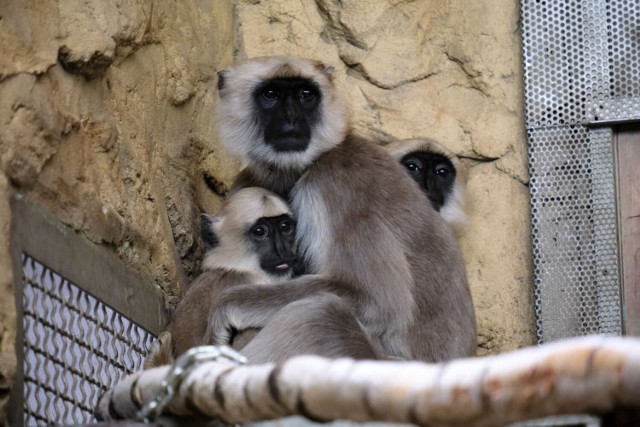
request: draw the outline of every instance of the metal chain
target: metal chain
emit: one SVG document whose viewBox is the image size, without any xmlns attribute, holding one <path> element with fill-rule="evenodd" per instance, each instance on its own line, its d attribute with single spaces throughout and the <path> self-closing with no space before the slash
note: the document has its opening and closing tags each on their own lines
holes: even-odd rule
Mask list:
<svg viewBox="0 0 640 427">
<path fill-rule="evenodd" d="M 172 398 L 183 380 L 189 373 L 203 362 L 212 361 L 216 361 L 236 366 L 246 364 L 248 359 L 228 346 L 199 346 L 189 350 L 179 357 L 177 359 L 161 383 L 161 389 L 156 396 L 144 404 L 136 416 L 138 420 L 148 423 L 155 421 Z"/>
</svg>

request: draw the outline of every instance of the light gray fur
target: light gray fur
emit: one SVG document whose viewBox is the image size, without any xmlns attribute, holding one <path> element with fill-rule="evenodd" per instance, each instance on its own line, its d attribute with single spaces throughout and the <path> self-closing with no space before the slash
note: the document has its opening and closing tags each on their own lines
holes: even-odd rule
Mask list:
<svg viewBox="0 0 640 427">
<path fill-rule="evenodd" d="M 305 275 L 276 286 L 242 285 L 231 288 L 221 294 L 211 315 L 207 332 L 208 341 L 217 344 L 229 344 L 231 329 L 259 331 L 242 351 L 252 363 L 281 360 L 295 355 L 314 354 L 328 357 L 385 358 L 385 353 L 359 320 L 363 309 L 360 293 L 346 284 L 318 275 Z"/>
</svg>

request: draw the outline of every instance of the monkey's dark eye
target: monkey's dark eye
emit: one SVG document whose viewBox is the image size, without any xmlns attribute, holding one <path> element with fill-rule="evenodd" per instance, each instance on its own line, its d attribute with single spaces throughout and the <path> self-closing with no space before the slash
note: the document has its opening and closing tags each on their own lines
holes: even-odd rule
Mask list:
<svg viewBox="0 0 640 427">
<path fill-rule="evenodd" d="M 413 173 L 420 172 L 421 170 L 420 166 L 415 163 L 411 162 L 409 162 L 405 164 L 405 166 L 409 171 Z"/>
<path fill-rule="evenodd" d="M 287 234 L 291 233 L 294 229 L 294 225 L 292 221 L 288 220 L 287 220 L 280 222 L 280 229 L 283 234 Z"/>
<path fill-rule="evenodd" d="M 268 232 L 265 227 L 261 226 L 255 226 L 250 229 L 250 232 L 252 236 L 258 239 L 262 239 L 266 237 L 268 233 Z"/>
<path fill-rule="evenodd" d="M 301 89 L 299 93 L 299 97 L 304 100 L 310 100 L 314 98 L 315 97 L 315 93 L 311 90 L 307 89 Z"/>
<path fill-rule="evenodd" d="M 436 174 L 441 177 L 445 177 L 449 175 L 450 171 L 445 167 L 444 167 L 441 166 L 436 168 Z"/>
<path fill-rule="evenodd" d="M 276 99 L 279 95 L 277 91 L 272 89 L 266 89 L 262 94 L 263 97 L 270 100 Z"/>
</svg>

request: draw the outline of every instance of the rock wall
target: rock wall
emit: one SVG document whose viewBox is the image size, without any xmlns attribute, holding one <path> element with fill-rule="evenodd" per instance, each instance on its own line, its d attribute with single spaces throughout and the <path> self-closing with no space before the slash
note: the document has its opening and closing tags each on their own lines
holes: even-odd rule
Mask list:
<svg viewBox="0 0 640 427">
<path fill-rule="evenodd" d="M 239 165 L 218 148 L 212 116 L 215 103 L 215 72 L 238 58 L 277 54 L 291 54 L 319 58 L 336 67 L 337 83 L 350 99 L 354 129 L 383 143 L 414 136 L 433 136 L 461 156 L 469 168 L 470 229 L 461 240 L 478 315 L 481 353 L 501 351 L 532 343 L 534 325 L 531 300 L 530 234 L 517 1 L 493 0 L 482 2 L 421 0 L 364 2 L 328 0 L 220 1 L 188 0 L 173 2 L 146 0 L 69 0 L 54 2 L 7 0 L 0 3 L 0 408 L 5 404 L 15 366 L 14 348 L 15 312 L 8 240 L 10 217 L 7 201 L 11 192 L 19 191 L 91 240 L 112 248 L 125 262 L 153 277 L 166 294 L 168 306 L 175 302 L 182 286 L 198 268 L 197 214 L 216 210 Z"/>
<path fill-rule="evenodd" d="M 197 266 L 200 256 L 196 232 L 200 210 L 215 211 L 222 199 L 206 187 L 205 179 L 217 184 L 221 193 L 239 166 L 217 149 L 213 117 L 216 71 L 233 60 L 232 6 L 231 2 L 187 0 L 176 2 L 141 0 L 132 1 L 72 0 L 53 2 L 10 0 L 0 2 L 0 400 L 4 406 L 15 366 L 14 349 L 15 311 L 8 248 L 9 214 L 7 200 L 11 191 L 19 191 L 91 240 L 112 248 L 125 262 L 153 277 L 166 294 L 170 305 Z"/>
</svg>

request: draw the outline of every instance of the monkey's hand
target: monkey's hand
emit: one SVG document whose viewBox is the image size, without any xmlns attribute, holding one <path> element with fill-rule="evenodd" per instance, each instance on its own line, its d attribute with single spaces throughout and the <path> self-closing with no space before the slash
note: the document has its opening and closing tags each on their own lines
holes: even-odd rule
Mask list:
<svg viewBox="0 0 640 427">
<path fill-rule="evenodd" d="M 149 369 L 173 363 L 174 359 L 173 351 L 172 336 L 170 332 L 164 330 L 158 337 L 151 347 L 147 356 L 144 361 L 143 369 Z"/>
<path fill-rule="evenodd" d="M 330 292 L 351 301 L 355 300 L 356 293 L 345 284 L 322 276 L 314 275 L 307 275 L 292 280 L 286 283 L 277 285 L 245 285 L 235 286 L 223 292 L 214 306 L 208 322 L 207 337 L 211 343 L 229 345 L 235 333 L 251 328 L 263 328 L 276 314 L 282 308 L 292 302 L 322 292 Z"/>
</svg>

